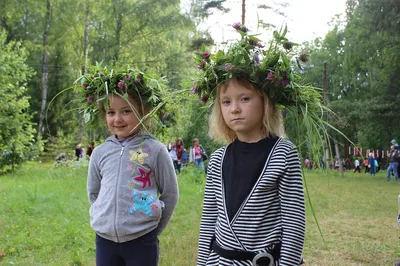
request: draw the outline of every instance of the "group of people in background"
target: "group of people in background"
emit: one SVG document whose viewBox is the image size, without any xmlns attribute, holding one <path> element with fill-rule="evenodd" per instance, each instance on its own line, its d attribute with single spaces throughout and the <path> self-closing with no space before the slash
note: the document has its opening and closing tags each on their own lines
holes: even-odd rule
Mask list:
<svg viewBox="0 0 400 266">
<path fill-rule="evenodd" d="M 76 161 L 78 161 L 86 156 L 90 157 L 92 153 L 94 148 L 95 148 L 95 142 L 91 141 L 93 142 L 90 142 L 86 151 L 85 153 L 84 147 L 83 149 L 81 142 L 76 145 L 75 151 L 75 155 Z"/>
<path fill-rule="evenodd" d="M 167 146 L 167 149 L 173 163 L 175 169 L 177 173 L 180 173 L 182 169 L 182 166 L 186 166 L 188 163 L 193 163 L 195 167 L 201 169 L 203 172 L 205 169 L 205 162 L 208 158 L 208 154 L 204 148 L 199 142 L 198 138 L 193 139 L 193 143 L 188 152 L 184 147 L 183 141 L 181 138 L 177 138 L 174 144 L 170 142 Z"/>
<path fill-rule="evenodd" d="M 354 168 L 354 173 L 356 172 L 361 173 L 361 169 L 364 168 L 364 173 L 368 173 L 372 176 L 375 176 L 377 172 L 381 169 L 386 169 L 387 173 L 387 182 L 391 181 L 392 174 L 397 182 L 398 181 L 400 169 L 399 170 L 400 158 L 400 153 L 398 149 L 399 146 L 395 138 L 391 141 L 390 152 L 388 158 L 388 165 L 384 163 L 380 164 L 378 160 L 372 152 L 368 154 L 368 157 L 363 159 L 362 162 L 360 157 L 354 157 L 353 165 L 349 157 L 342 161 L 342 164 L 345 170 L 349 170 Z M 319 168 L 317 163 L 312 164 L 312 163 L 307 157 L 304 161 L 305 167 L 310 170 Z M 339 160 L 336 159 L 334 163 L 334 168 L 338 171 L 340 164 Z M 321 162 L 323 162 L 323 156 L 321 160 L 320 160 L 320 165 L 324 165 Z M 332 166 L 330 163 L 330 169 Z"/>
</svg>

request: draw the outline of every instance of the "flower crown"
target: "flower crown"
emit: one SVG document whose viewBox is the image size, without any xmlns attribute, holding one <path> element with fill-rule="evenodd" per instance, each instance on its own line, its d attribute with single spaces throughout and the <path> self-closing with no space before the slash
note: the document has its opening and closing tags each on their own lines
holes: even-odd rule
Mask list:
<svg viewBox="0 0 400 266">
<path fill-rule="evenodd" d="M 285 36 L 287 32 L 287 28 L 281 33 L 274 30 L 273 39 L 266 47 L 262 44 L 260 39 L 256 38 L 256 35 L 247 35 L 248 29 L 239 23 L 231 25 L 241 34 L 242 38 L 230 46 L 227 52 L 220 50 L 216 54 L 211 54 L 203 44 L 202 53 L 197 54 L 196 58 L 198 65 L 199 72 L 195 79 L 191 92 L 199 95 L 201 101 L 205 104 L 209 98 L 215 98 L 216 88 L 218 85 L 229 79 L 236 77 L 247 80 L 254 85 L 254 87 L 265 93 L 274 103 L 285 106 L 292 106 L 300 104 L 305 104 L 313 102 L 320 98 L 320 94 L 313 88 L 308 87 L 304 87 L 298 84 L 299 76 L 292 71 L 296 64 L 292 61 L 293 55 L 292 47 L 297 44 L 288 41 Z M 300 61 L 307 62 L 308 58 L 308 53 L 303 53 L 295 59 L 297 66 L 301 68 Z"/>
<path fill-rule="evenodd" d="M 95 121 L 98 114 L 98 104 L 102 101 L 106 107 L 108 104 L 108 95 L 115 94 L 127 99 L 128 99 L 128 95 L 137 95 L 138 99 L 135 99 L 139 105 L 146 105 L 153 109 L 152 113 L 156 112 L 160 113 L 163 105 L 161 96 L 166 86 L 166 79 L 162 77 L 157 77 L 137 69 L 131 68 L 116 70 L 107 68 L 100 65 L 96 65 L 90 69 L 88 73 L 77 79 L 74 84 L 81 96 L 81 102 L 84 106 L 84 117 L 85 123 L 90 123 Z"/>
</svg>

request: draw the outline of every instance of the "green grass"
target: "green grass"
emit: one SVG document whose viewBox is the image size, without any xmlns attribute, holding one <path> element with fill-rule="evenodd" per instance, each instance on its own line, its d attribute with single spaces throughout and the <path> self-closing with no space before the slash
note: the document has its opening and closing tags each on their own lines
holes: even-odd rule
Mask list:
<svg viewBox="0 0 400 266">
<path fill-rule="evenodd" d="M 18 172 L 0 177 L 0 265 L 94 265 L 95 250 L 94 232 L 90 229 L 88 211 L 89 205 L 86 194 L 86 164 L 76 168 L 74 164 L 68 167 L 53 169 L 51 164 L 28 163 Z M 397 224 L 397 197 L 400 192 L 400 184 L 386 182 L 385 174 L 381 172 L 375 177 L 364 174 L 354 174 L 348 171 L 343 178 L 335 172 L 328 174 L 316 171 L 306 173 L 306 179 L 313 206 L 326 243 L 322 239 L 310 210 L 310 205 L 307 205 L 307 228 L 304 254 L 306 265 L 393 265 L 393 261 L 400 256 L 399 234 L 400 228 Z M 204 182 L 204 178 L 196 178 L 192 168 L 186 168 L 179 176 L 180 197 L 178 205 L 170 224 L 160 238 L 160 266 L 190 266 L 195 264 Z"/>
</svg>

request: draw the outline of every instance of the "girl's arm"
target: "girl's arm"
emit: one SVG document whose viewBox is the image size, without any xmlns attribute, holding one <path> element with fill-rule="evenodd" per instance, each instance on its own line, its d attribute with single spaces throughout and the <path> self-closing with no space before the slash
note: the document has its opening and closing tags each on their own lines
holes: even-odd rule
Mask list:
<svg viewBox="0 0 400 266">
<path fill-rule="evenodd" d="M 216 197 L 213 188 L 214 188 L 213 183 L 212 176 L 215 169 L 213 166 L 214 163 L 211 157 L 207 170 L 207 177 L 204 195 L 202 215 L 200 226 L 200 231 L 198 249 L 198 257 L 197 264 L 198 266 L 205 265 L 209 256 L 211 252 L 211 242 L 214 237 L 215 233 L 215 227 L 218 215 L 218 211 L 216 201 Z"/>
<path fill-rule="evenodd" d="M 282 227 L 283 231 L 282 236 L 282 241 L 279 265 L 282 266 L 288 266 L 299 265 L 301 259 L 304 242 L 305 230 L 305 209 L 302 176 L 300 161 L 296 148 L 294 147 L 286 154 L 286 170 L 279 182 L 278 188 L 281 201 L 281 211 Z"/>
<path fill-rule="evenodd" d="M 94 149 L 90 159 L 89 164 L 87 183 L 87 191 L 90 204 L 93 204 L 96 200 L 98 196 L 100 190 L 101 184 L 101 179 L 100 170 L 98 167 L 98 160 L 97 156 L 96 149 Z"/>
<path fill-rule="evenodd" d="M 178 201 L 179 193 L 178 189 L 177 180 L 174 167 L 171 159 L 166 148 L 163 146 L 158 153 L 157 158 L 155 164 L 155 177 L 157 182 L 158 188 L 160 195 L 160 200 L 164 202 L 165 206 L 162 212 L 162 216 L 157 228 L 159 236 L 165 228 L 169 222 L 171 218 Z"/>
</svg>

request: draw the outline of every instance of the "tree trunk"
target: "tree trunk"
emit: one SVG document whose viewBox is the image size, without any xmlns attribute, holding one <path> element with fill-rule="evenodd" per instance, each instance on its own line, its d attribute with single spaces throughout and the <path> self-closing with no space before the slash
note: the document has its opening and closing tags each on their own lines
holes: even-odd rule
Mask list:
<svg viewBox="0 0 400 266">
<path fill-rule="evenodd" d="M 342 159 L 340 155 L 340 151 L 338 143 L 335 137 L 335 133 L 333 131 L 331 134 L 334 141 L 334 145 L 335 149 L 336 157 L 339 163 L 339 167 L 340 175 L 343 176 L 344 174 L 343 168 Z M 326 62 L 324 63 L 323 82 L 323 95 L 324 101 L 326 105 L 329 105 L 329 98 L 327 92 L 327 81 L 326 72 L 327 68 L 326 66 Z M 326 139 L 325 146 L 326 161 L 328 169 L 329 169 L 329 165 L 330 157 L 329 147 L 328 142 L 327 144 L 328 139 Z M 332 163 L 333 169 L 335 166 L 334 159 L 333 161 L 332 159 Z M 329 120 L 329 116 L 328 114 L 327 120 Z"/>
<path fill-rule="evenodd" d="M 114 57 L 115 62 L 118 62 L 119 58 L 120 49 L 121 41 L 121 33 L 123 25 L 123 16 L 125 16 L 121 13 L 119 13 L 120 11 L 114 5 L 114 11 L 116 19 L 115 38 Z"/>
<path fill-rule="evenodd" d="M 245 9 L 246 4 L 246 0 L 242 0 L 242 25 L 245 25 L 245 17 L 246 7 Z"/>
<path fill-rule="evenodd" d="M 87 63 L 88 55 L 88 45 L 89 43 L 88 38 L 89 18 L 89 5 L 88 1 L 86 1 L 85 6 L 85 20 L 83 46 L 83 57 L 82 74 L 83 76 L 86 72 Z M 78 119 L 79 123 L 78 126 L 77 143 L 81 143 L 82 142 L 83 134 L 83 113 L 81 109 L 78 112 Z"/>
<path fill-rule="evenodd" d="M 38 127 L 38 136 L 43 136 L 43 122 L 45 118 L 46 112 L 47 99 L 48 83 L 48 37 L 50 29 L 52 16 L 51 11 L 51 4 L 50 0 L 47 0 L 46 13 L 46 22 L 43 37 L 43 53 L 42 62 L 41 85 L 41 89 L 42 93 L 41 98 L 41 106 Z"/>
</svg>

